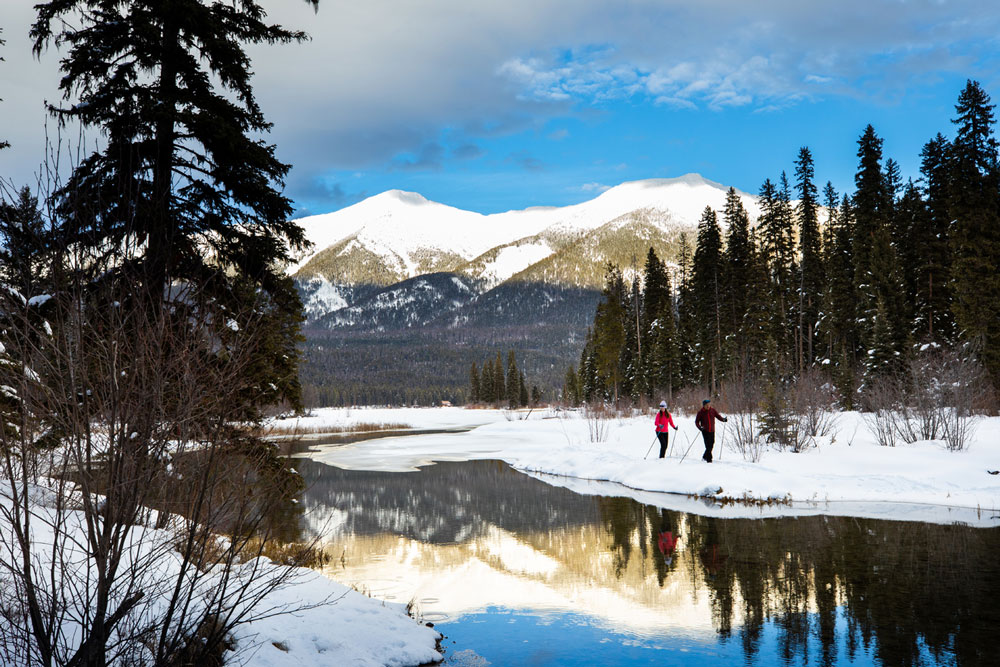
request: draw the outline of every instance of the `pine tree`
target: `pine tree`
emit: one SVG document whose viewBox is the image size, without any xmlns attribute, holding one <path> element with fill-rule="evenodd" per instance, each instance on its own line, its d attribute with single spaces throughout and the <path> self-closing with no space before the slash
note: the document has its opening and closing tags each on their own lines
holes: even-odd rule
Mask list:
<svg viewBox="0 0 1000 667">
<path fill-rule="evenodd" d="M 518 382 L 519 390 L 519 406 L 524 407 L 528 406 L 530 398 L 525 380 L 525 376 L 523 370 L 521 370 L 518 375 L 519 383 Z"/>
<path fill-rule="evenodd" d="M 1000 293 L 1000 230 L 998 150 L 993 131 L 995 106 L 978 82 L 969 80 L 960 95 L 956 107 L 957 117 L 952 121 L 957 127 L 951 162 L 950 215 L 954 221 L 951 235 L 953 312 L 962 337 L 979 348 L 981 358 L 996 386 L 1000 387 Z"/>
<path fill-rule="evenodd" d="M 626 345 L 625 330 L 626 317 L 625 302 L 627 297 L 623 276 L 617 267 L 608 265 L 605 286 L 596 312 L 593 332 L 595 352 L 596 370 L 599 377 L 599 383 L 605 391 L 610 392 L 610 396 L 616 404 L 619 400 L 623 377 L 621 362 L 622 350 Z"/>
<path fill-rule="evenodd" d="M 494 397 L 495 390 L 494 367 L 491 361 L 487 360 L 483 364 L 481 375 L 480 392 L 480 400 L 486 403 L 494 403 L 495 395 Z"/>
<path fill-rule="evenodd" d="M 50 0 L 36 6 L 38 14 L 31 31 L 36 55 L 50 43 L 71 45 L 62 62 L 61 92 L 71 104 L 49 108 L 60 122 L 76 121 L 103 134 L 103 146 L 80 161 L 56 196 L 62 241 L 94 257 L 88 267 L 95 279 L 112 280 L 125 275 L 136 298 L 147 299 L 158 317 L 166 286 L 181 280 L 205 296 L 200 308 L 216 308 L 243 330 L 252 329 L 260 317 L 275 323 L 279 331 L 297 337 L 301 307 L 295 287 L 282 269 L 306 242 L 302 230 L 291 219 L 291 202 L 279 192 L 288 167 L 276 159 L 274 147 L 259 138 L 271 128 L 254 99 L 247 45 L 301 42 L 306 35 L 266 23 L 263 9 L 252 0 L 229 4 L 187 0 L 154 3 L 111 0 Z M 251 368 L 261 387 L 275 384 L 282 399 L 298 403 L 297 374 L 286 372 L 298 362 L 295 339 L 262 348 Z M 247 305 L 246 294 L 258 295 Z M 175 326 L 187 320 L 176 316 Z"/>
<path fill-rule="evenodd" d="M 818 193 L 814 181 L 814 168 L 811 153 L 807 147 L 801 147 L 796 163 L 796 186 L 799 199 L 797 214 L 801 260 L 799 268 L 799 344 L 798 356 L 800 360 L 799 369 L 812 365 L 815 355 L 814 344 L 817 325 L 825 282 L 822 260 L 822 248 L 818 217 Z"/>
<path fill-rule="evenodd" d="M 42 214 L 37 197 L 26 186 L 19 190 L 11 201 L 0 200 L 0 283 L 18 291 L 23 297 L 28 298 L 41 294 L 49 283 L 52 238 Z"/>
<path fill-rule="evenodd" d="M 877 136 L 872 126 L 868 125 L 858 141 L 859 168 L 855 178 L 857 189 L 853 198 L 855 236 L 852 247 L 855 267 L 855 283 L 857 287 L 861 339 L 868 353 L 867 371 L 879 373 L 898 369 L 905 348 L 907 329 L 901 306 L 903 291 L 901 272 L 892 238 L 893 197 L 887 186 L 887 180 L 881 166 L 882 154 L 882 139 Z M 898 361 L 892 366 L 872 362 L 872 351 L 877 347 L 886 346 L 894 351 L 893 358 Z M 884 333 L 889 336 L 889 340 L 875 339 Z M 875 327 L 878 316 L 882 318 L 877 333 Z M 877 313 L 880 304 L 884 312 Z"/>
<path fill-rule="evenodd" d="M 855 263 L 853 257 L 853 247 L 855 236 L 853 214 L 848 197 L 844 195 L 836 218 L 832 244 L 827 256 L 827 287 L 825 299 L 824 337 L 828 342 L 829 358 L 834 367 L 834 381 L 847 409 L 852 408 L 854 396 L 853 387 L 861 336 L 857 322 L 858 298 L 855 277 Z"/>
<path fill-rule="evenodd" d="M 644 268 L 644 285 L 642 293 L 642 308 L 641 335 L 645 352 L 643 358 L 643 393 L 651 397 L 654 391 L 667 388 L 670 384 L 669 375 L 673 357 L 668 353 L 665 357 L 664 352 L 672 346 L 674 333 L 673 310 L 669 278 L 665 265 L 655 252 L 654 247 L 649 247 Z"/>
<path fill-rule="evenodd" d="M 692 282 L 697 335 L 698 357 L 701 379 L 715 393 L 720 372 L 722 347 L 721 320 L 722 316 L 720 307 L 722 252 L 721 232 L 715 211 L 706 206 L 699 223 L 697 241 L 693 259 Z"/>
<path fill-rule="evenodd" d="M 646 337 L 645 373 L 647 397 L 657 392 L 664 392 L 670 401 L 677 378 L 676 325 L 674 311 L 674 303 L 669 275 L 663 262 L 651 247 L 647 255 L 644 278 L 643 332 Z"/>
<path fill-rule="evenodd" d="M 509 408 L 513 409 L 517 408 L 520 402 L 520 382 L 521 376 L 516 361 L 514 349 L 508 351 L 507 363 L 506 384 L 506 402 Z"/>
<path fill-rule="evenodd" d="M 480 376 L 477 363 L 473 362 L 470 369 L 470 402 L 477 403 L 481 400 L 481 389 Z"/>
<path fill-rule="evenodd" d="M 933 341 L 953 341 L 955 333 L 950 280 L 950 272 L 952 263 L 950 201 L 950 162 L 951 144 L 939 133 L 925 144 L 921 153 L 922 200 L 924 205 L 922 210 L 915 210 L 911 242 L 914 249 L 914 257 L 910 266 L 914 275 L 914 332 L 917 338 Z M 914 210 L 920 205 L 914 201 Z"/>
<path fill-rule="evenodd" d="M 700 367 L 697 360 L 697 348 L 695 347 L 698 331 L 697 324 L 696 299 L 693 287 L 692 274 L 692 250 L 686 233 L 679 234 L 678 249 L 679 278 L 676 308 L 677 312 L 677 374 L 678 386 L 695 385 L 700 382 Z"/>
<path fill-rule="evenodd" d="M 731 187 L 727 192 L 723 213 L 723 218 L 727 228 L 726 247 L 722 258 L 723 270 L 724 297 L 721 306 L 723 314 L 725 336 L 731 340 L 730 356 L 735 359 L 742 359 L 747 353 L 748 348 L 744 327 L 744 322 L 752 290 L 753 253 L 749 217 L 735 189 Z"/>
<path fill-rule="evenodd" d="M 794 351 L 792 331 L 793 276 L 795 275 L 793 214 L 791 209 L 789 188 L 786 175 L 782 173 L 778 187 L 767 178 L 759 191 L 762 211 L 759 226 L 761 234 L 761 255 L 768 272 L 770 300 L 767 307 L 770 315 L 769 334 L 775 341 L 774 352 L 778 357 L 769 359 L 769 363 L 776 363 L 785 368 Z"/>
<path fill-rule="evenodd" d="M 505 378 L 505 372 L 501 352 L 498 350 L 494 361 L 493 368 L 494 389 L 493 390 L 493 403 L 497 406 L 501 406 L 507 401 L 507 381 Z"/>
</svg>

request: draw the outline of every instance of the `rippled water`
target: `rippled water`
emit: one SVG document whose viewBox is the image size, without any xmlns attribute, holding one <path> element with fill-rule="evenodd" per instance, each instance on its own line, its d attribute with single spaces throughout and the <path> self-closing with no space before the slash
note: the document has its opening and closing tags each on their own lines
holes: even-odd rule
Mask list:
<svg viewBox="0 0 1000 667">
<path fill-rule="evenodd" d="M 825 516 L 782 519 L 721 519 L 674 511 L 624 498 L 582 495 L 550 485 L 494 461 L 437 464 L 413 473 L 348 472 L 303 458 L 294 463 L 308 483 L 296 520 L 304 534 L 319 534 L 330 558 L 328 574 L 382 599 L 414 603 L 417 615 L 443 632 L 449 665 L 713 665 L 717 664 L 788 665 L 1000 665 L 1000 530 Z"/>
</svg>

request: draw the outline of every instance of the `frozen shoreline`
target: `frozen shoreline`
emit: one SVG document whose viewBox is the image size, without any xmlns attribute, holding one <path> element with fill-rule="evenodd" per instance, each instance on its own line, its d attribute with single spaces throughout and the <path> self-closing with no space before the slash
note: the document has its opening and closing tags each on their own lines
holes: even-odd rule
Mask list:
<svg viewBox="0 0 1000 667">
<path fill-rule="evenodd" d="M 986 472 L 1000 468 L 1000 418 L 983 419 L 967 451 L 950 452 L 937 440 L 879 448 L 859 413 L 841 413 L 838 417 L 838 433 L 819 442 L 819 446 L 802 453 L 766 451 L 758 463 L 744 462 L 738 453 L 725 446 L 725 432 L 720 432 L 723 449 L 716 445 L 716 462 L 710 465 L 700 461 L 701 443 L 690 416 L 675 415 L 680 429 L 678 438 L 681 454 L 692 442 L 687 458 L 656 459 L 657 447 L 643 460 L 653 438 L 652 415 L 607 420 L 605 442 L 590 442 L 590 425 L 579 413 L 536 410 L 532 413 L 452 408 L 321 409 L 298 421 L 309 429 L 360 421 L 405 422 L 415 429 L 470 428 L 468 432 L 386 437 L 337 447 L 313 446 L 304 456 L 342 468 L 405 472 L 438 461 L 500 459 L 547 482 L 589 494 L 628 496 L 650 504 L 715 516 L 768 517 L 824 514 L 1000 527 L 1000 477 Z M 730 499 L 752 501 L 748 503 L 730 503 Z"/>
</svg>

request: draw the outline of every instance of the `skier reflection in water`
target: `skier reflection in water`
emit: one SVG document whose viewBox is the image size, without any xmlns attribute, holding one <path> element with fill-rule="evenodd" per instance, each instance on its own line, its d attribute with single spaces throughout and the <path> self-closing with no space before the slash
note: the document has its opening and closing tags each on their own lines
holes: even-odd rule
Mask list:
<svg viewBox="0 0 1000 667">
<path fill-rule="evenodd" d="M 714 579 L 724 564 L 728 557 L 720 548 L 717 524 L 717 520 L 710 516 L 707 520 L 707 528 L 704 547 L 700 550 L 700 558 L 706 573 L 708 579 Z"/>
<path fill-rule="evenodd" d="M 663 557 L 665 564 L 669 567 L 672 563 L 673 555 L 680 536 L 674 534 L 671 523 L 669 513 L 666 509 L 661 509 L 661 526 L 658 541 L 658 547 Z"/>
</svg>

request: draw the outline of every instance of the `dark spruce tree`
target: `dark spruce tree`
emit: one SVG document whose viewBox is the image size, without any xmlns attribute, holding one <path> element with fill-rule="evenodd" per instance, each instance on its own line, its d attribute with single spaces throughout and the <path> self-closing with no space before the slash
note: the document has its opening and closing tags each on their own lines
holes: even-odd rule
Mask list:
<svg viewBox="0 0 1000 667">
<path fill-rule="evenodd" d="M 950 217 L 953 221 L 951 240 L 953 309 L 957 326 L 963 338 L 977 347 L 983 363 L 990 374 L 995 386 L 1000 387 L 1000 275 L 996 268 L 1000 265 L 1000 179 L 997 143 L 993 135 L 994 107 L 990 98 L 977 81 L 968 81 L 955 106 L 957 117 L 952 121 L 957 127 L 951 159 Z"/>
<path fill-rule="evenodd" d="M 674 351 L 675 343 L 675 327 L 672 296 L 669 275 L 664 263 L 650 246 L 644 268 L 644 280 L 642 318 L 642 332 L 646 353 L 643 359 L 645 368 L 643 373 L 646 383 L 646 395 L 652 397 L 654 393 L 663 392 L 670 399 L 675 381 L 676 355 Z"/>
<path fill-rule="evenodd" d="M 731 187 L 727 192 L 723 212 L 723 218 L 727 230 L 725 249 L 722 259 L 722 277 L 724 288 L 722 292 L 722 305 L 723 333 L 729 344 L 729 356 L 738 359 L 744 357 L 747 351 L 747 344 L 743 325 L 750 296 L 753 253 L 749 217 L 735 189 Z"/>
<path fill-rule="evenodd" d="M 695 386 L 701 381 L 696 342 L 698 334 L 697 305 L 692 276 L 693 253 L 686 233 L 682 232 L 679 236 L 678 249 L 678 261 L 679 269 L 677 295 L 677 376 L 679 386 Z"/>
<path fill-rule="evenodd" d="M 778 187 L 767 178 L 759 191 L 759 199 L 762 210 L 759 225 L 761 243 L 760 250 L 762 259 L 767 270 L 769 302 L 765 305 L 769 315 L 768 336 L 774 339 L 774 346 L 768 346 L 767 364 L 778 364 L 785 372 L 790 369 L 790 361 L 794 352 L 792 324 L 794 320 L 791 316 L 794 296 L 793 278 L 795 274 L 793 217 L 790 202 L 790 194 L 786 177 L 783 173 Z"/>
<path fill-rule="evenodd" d="M 477 403 L 481 400 L 480 396 L 481 388 L 480 376 L 478 366 L 475 362 L 472 362 L 470 370 L 470 392 L 469 399 L 471 403 Z"/>
<path fill-rule="evenodd" d="M 521 376 L 517 365 L 514 349 L 508 350 L 506 378 L 507 376 L 505 398 L 507 406 L 511 409 L 517 408 L 520 402 Z"/>
<path fill-rule="evenodd" d="M 722 238 L 717 216 L 713 209 L 706 207 L 700 219 L 691 275 L 696 333 L 697 359 L 701 384 L 707 385 L 714 396 L 722 367 L 721 295 L 722 267 Z"/>
<path fill-rule="evenodd" d="M 892 242 L 892 218 L 894 203 L 882 165 L 882 140 L 869 124 L 858 141 L 859 166 L 855 177 L 856 191 L 853 198 L 854 236 L 852 247 L 855 270 L 854 278 L 857 291 L 861 341 L 866 350 L 865 369 L 866 377 L 899 371 L 905 349 L 907 327 L 902 309 L 903 283 L 895 247 Z M 892 350 L 892 354 L 878 354 L 876 348 Z"/>
<path fill-rule="evenodd" d="M 951 294 L 950 271 L 952 265 L 950 238 L 951 234 L 950 199 L 949 191 L 951 184 L 950 163 L 951 143 L 940 133 L 925 144 L 921 153 L 922 206 L 913 201 L 914 215 L 911 241 L 914 255 L 913 264 L 909 264 L 914 277 L 914 334 L 917 340 L 953 342 L 955 333 Z"/>
<path fill-rule="evenodd" d="M 608 265 L 601 302 L 597 306 L 593 331 L 594 349 L 599 389 L 617 404 L 621 393 L 623 374 L 621 365 L 622 351 L 626 344 L 625 328 L 628 317 L 626 309 L 627 292 L 623 277 L 619 267 Z"/>
<path fill-rule="evenodd" d="M 249 372 L 256 374 L 260 391 L 253 403 L 299 402 L 296 341 L 301 306 L 292 282 L 282 271 L 292 254 L 306 243 L 301 229 L 289 219 L 293 208 L 279 190 L 288 167 L 276 158 L 274 147 L 259 138 L 270 129 L 254 97 L 247 45 L 299 42 L 307 36 L 269 23 L 258 1 L 183 0 L 122 2 L 118 0 L 49 0 L 36 6 L 38 14 L 31 31 L 36 55 L 52 43 L 66 46 L 60 88 L 68 106 L 50 108 L 61 123 L 74 121 L 103 133 L 103 148 L 83 158 L 56 195 L 62 241 L 89 250 L 95 275 L 125 278 L 138 298 L 147 298 L 155 314 L 170 284 L 185 283 L 204 296 L 200 308 L 217 308 L 244 330 L 255 329 L 264 319 L 281 330 L 261 348 Z"/>
<path fill-rule="evenodd" d="M 814 167 L 812 155 L 807 147 L 801 147 L 795 165 L 796 188 L 799 199 L 796 212 L 799 232 L 800 260 L 798 275 L 798 342 L 799 370 L 812 365 L 815 358 L 816 325 L 819 319 L 825 280 L 822 259 L 822 243 L 819 225 L 819 211 L 818 192 L 814 182 Z"/>
</svg>

